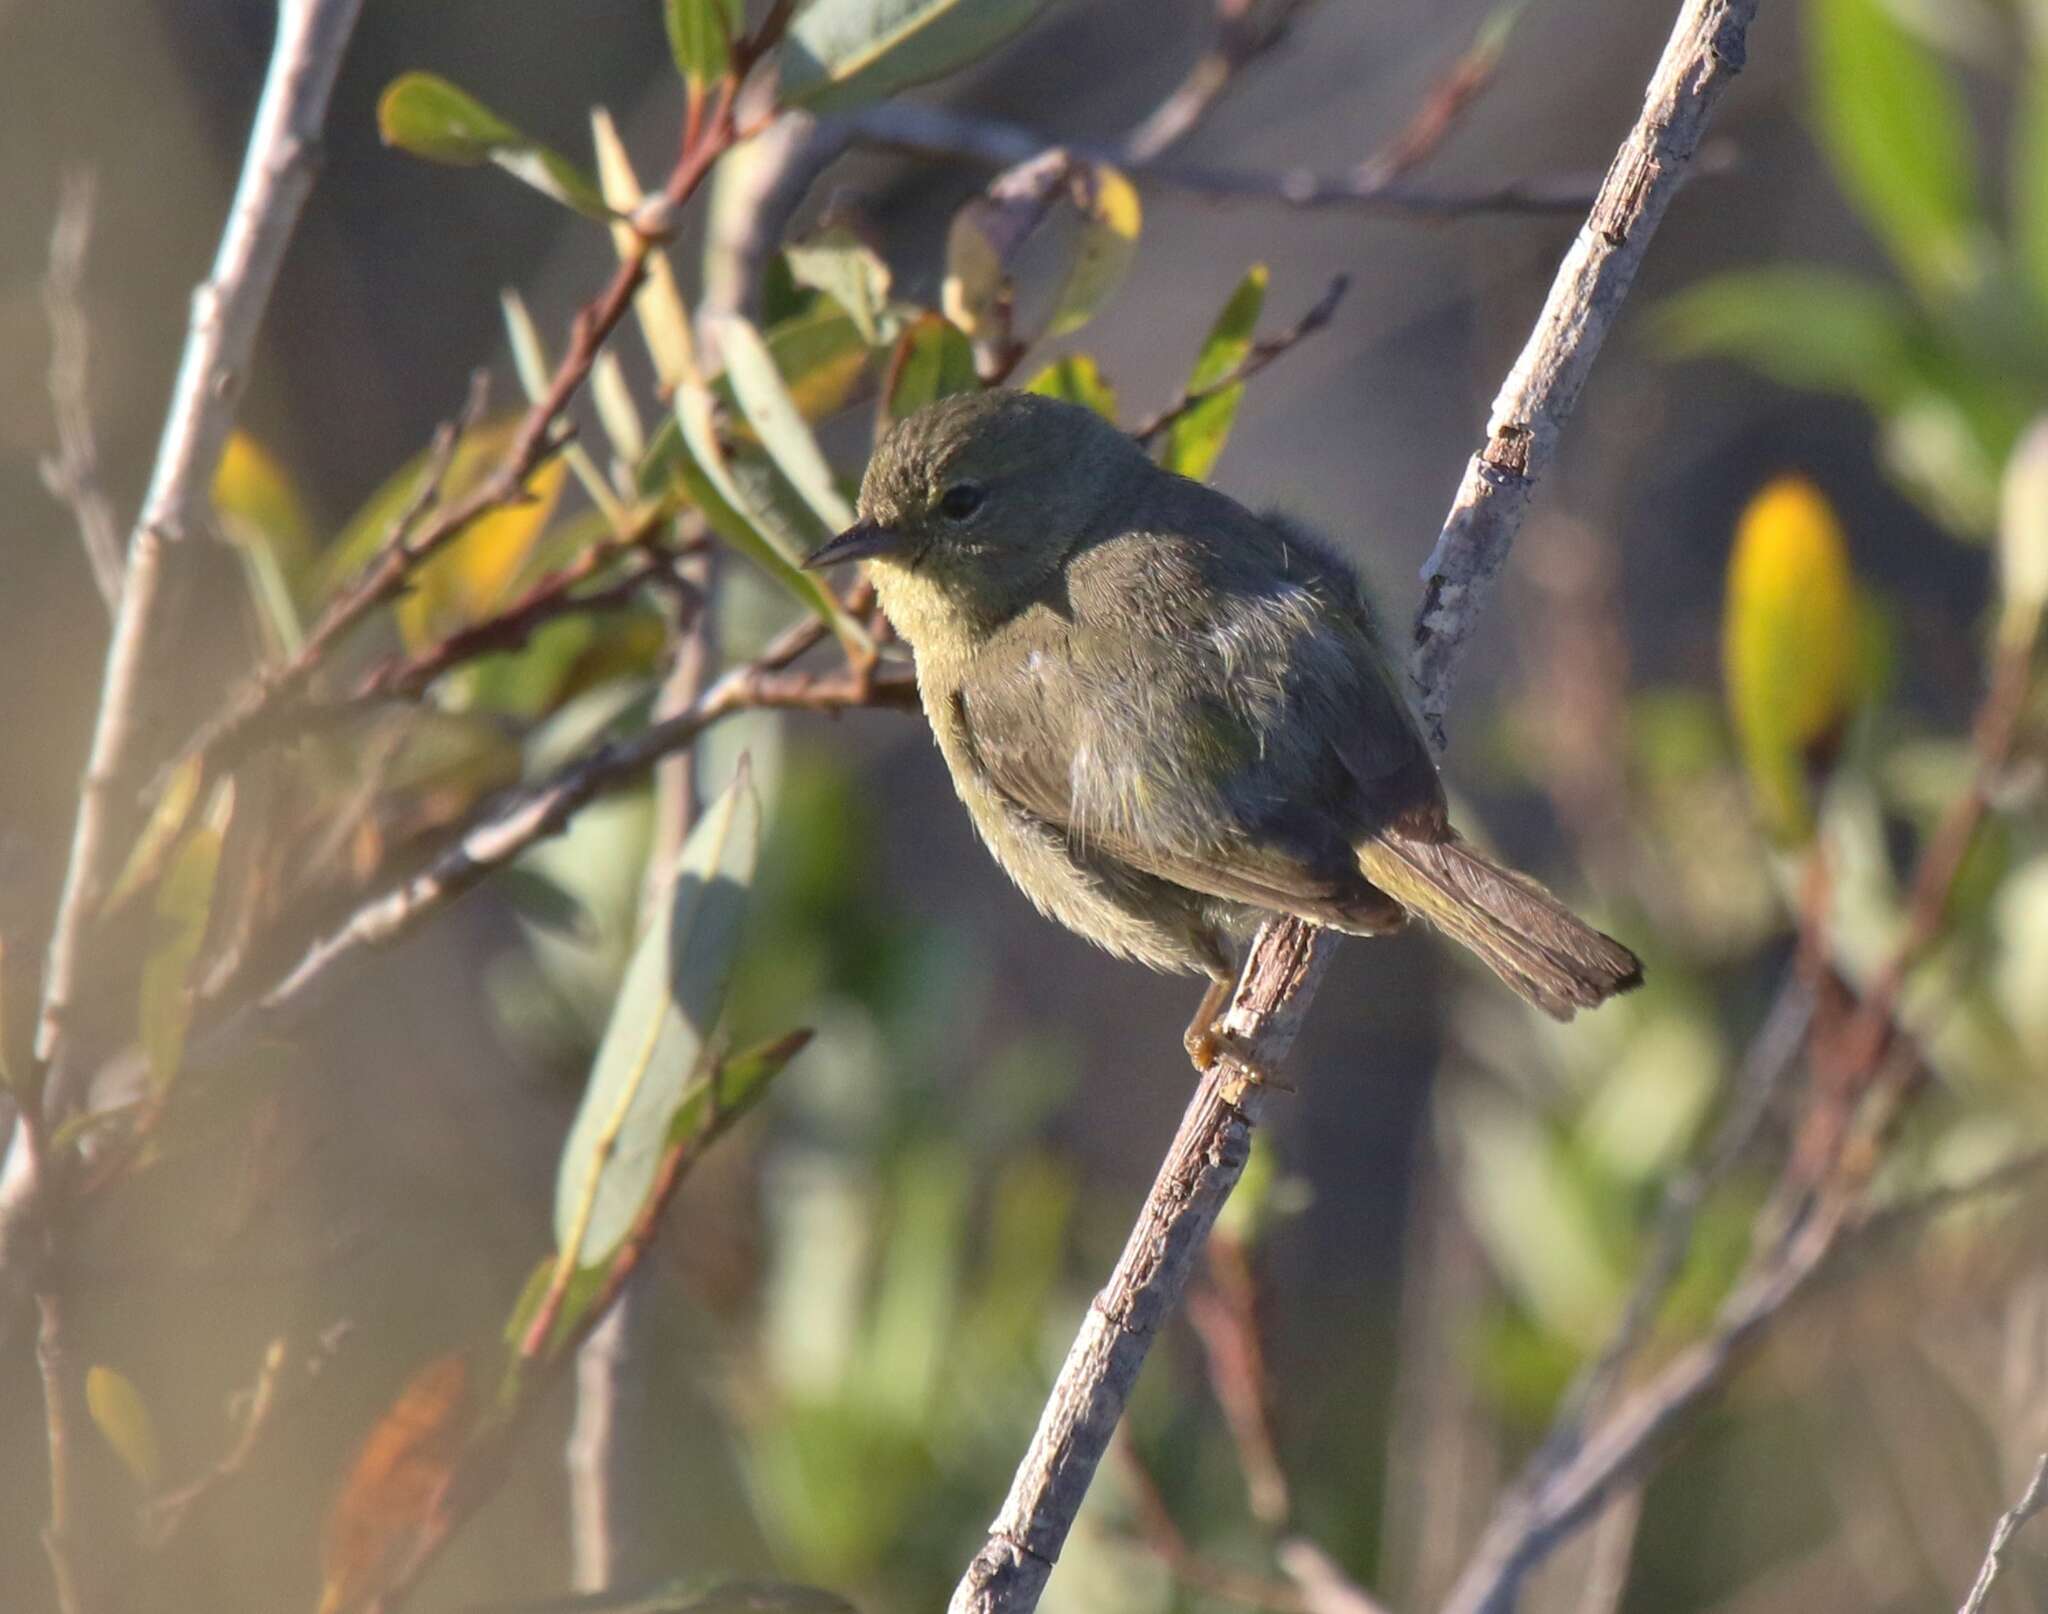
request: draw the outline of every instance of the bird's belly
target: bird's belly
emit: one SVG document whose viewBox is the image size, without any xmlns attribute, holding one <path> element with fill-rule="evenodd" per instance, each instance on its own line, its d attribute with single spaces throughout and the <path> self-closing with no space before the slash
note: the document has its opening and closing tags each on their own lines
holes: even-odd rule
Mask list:
<svg viewBox="0 0 2048 1614">
<path fill-rule="evenodd" d="M 1234 973 L 1234 916 L 1219 915 L 1209 900 L 1111 859 L 1076 852 L 1062 832 L 1021 812 L 974 779 L 956 779 L 969 812 L 996 861 L 1042 913 L 1104 949 L 1162 972 L 1212 975 Z"/>
</svg>

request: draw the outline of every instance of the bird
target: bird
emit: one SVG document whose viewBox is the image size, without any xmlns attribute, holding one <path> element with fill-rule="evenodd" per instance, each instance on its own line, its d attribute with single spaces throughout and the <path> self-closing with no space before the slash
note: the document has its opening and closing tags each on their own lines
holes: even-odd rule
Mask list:
<svg viewBox="0 0 2048 1614">
<path fill-rule="evenodd" d="M 1641 983 L 1641 962 L 1628 948 L 1577 918 L 1541 884 L 1476 850 L 1451 824 L 1437 766 L 1399 687 L 1356 573 L 1328 544 L 1286 517 L 1255 513 L 1220 490 L 1160 467 L 1135 440 L 1092 409 L 1028 391 L 995 388 L 945 397 L 899 419 L 878 438 L 861 482 L 853 524 L 804 559 L 811 569 L 865 560 L 882 612 L 913 655 L 921 704 L 958 794 L 989 852 L 1041 912 L 1115 955 L 1210 982 L 1183 1040 L 1198 1069 L 1233 1047 L 1219 1020 L 1259 923 L 1281 914 L 1353 936 L 1390 935 L 1417 915 L 1472 952 L 1524 1000 L 1560 1021 Z"/>
</svg>

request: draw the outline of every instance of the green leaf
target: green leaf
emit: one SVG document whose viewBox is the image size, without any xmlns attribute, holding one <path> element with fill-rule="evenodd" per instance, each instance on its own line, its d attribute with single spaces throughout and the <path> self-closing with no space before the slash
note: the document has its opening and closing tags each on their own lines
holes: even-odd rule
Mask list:
<svg viewBox="0 0 2048 1614">
<path fill-rule="evenodd" d="M 2011 170 L 2013 191 L 2011 204 L 2015 255 L 2033 295 L 2038 315 L 2048 323 L 2048 36 L 2035 47 L 2015 121 L 2014 149 Z"/>
<path fill-rule="evenodd" d="M 1136 189 L 1120 171 L 1105 163 L 1091 163 L 1078 169 L 1072 194 L 1084 220 L 1074 257 L 1057 296 L 1046 334 L 1055 338 L 1083 327 L 1122 283 L 1134 258 L 1142 223 L 1142 207 Z"/>
<path fill-rule="evenodd" d="M 1044 368 L 1026 384 L 1024 390 L 1080 404 L 1091 409 L 1113 424 L 1117 420 L 1118 399 L 1113 385 L 1103 376 L 1095 359 L 1088 354 L 1071 354 Z"/>
<path fill-rule="evenodd" d="M 760 807 L 744 757 L 732 783 L 707 809 L 678 854 L 656 914 L 630 962 L 561 1160 L 554 1209 L 559 1262 L 571 1268 L 601 1264 L 629 1232 L 656 1180 L 658 1167 L 706 1054 L 735 960 L 759 847 Z"/>
<path fill-rule="evenodd" d="M 722 76 L 728 70 L 731 42 L 742 25 L 742 0 L 664 0 L 664 18 L 672 54 L 680 74 L 690 83 L 701 86 Z"/>
<path fill-rule="evenodd" d="M 233 780 L 216 785 L 201 822 L 189 833 L 171 859 L 158 890 L 150 950 L 143 966 L 140 990 L 140 1037 L 147 1057 L 152 1091 L 161 1096 L 179 1071 L 191 1015 L 190 978 L 208 928 L 221 853 L 234 802 Z"/>
<path fill-rule="evenodd" d="M 97 1364 L 87 1370 L 85 1385 L 87 1408 L 93 1422 L 125 1467 L 146 1488 L 154 1488 L 160 1472 L 160 1449 L 153 1421 L 140 1394 L 132 1382 L 116 1370 Z"/>
<path fill-rule="evenodd" d="M 409 72 L 390 83 L 379 100 L 377 115 L 380 135 L 386 144 L 431 160 L 467 167 L 489 162 L 573 210 L 604 223 L 612 217 L 595 182 L 567 158 L 528 137 L 457 86 L 431 73 Z"/>
<path fill-rule="evenodd" d="M 822 619 L 849 648 L 868 644 L 867 635 L 845 612 L 836 597 L 757 523 L 718 443 L 710 395 L 700 384 L 687 382 L 677 393 L 675 417 L 649 446 L 648 470 L 667 476 L 726 544 L 761 568 Z"/>
<path fill-rule="evenodd" d="M 882 325 L 888 313 L 892 275 L 885 261 L 855 230 L 843 224 L 831 225 L 785 247 L 784 256 L 795 283 L 823 292 L 844 308 L 869 347 L 884 341 Z"/>
<path fill-rule="evenodd" d="M 203 781 L 203 763 L 197 755 L 187 757 L 170 769 L 149 818 L 103 906 L 102 914 L 113 914 L 158 875 L 166 855 L 186 825 Z"/>
<path fill-rule="evenodd" d="M 1785 386 L 1858 397 L 1880 411 L 1897 403 L 1914 386 L 1914 316 L 1905 301 L 1890 289 L 1861 278 L 1811 266 L 1784 265 L 1720 274 L 1698 282 L 1656 307 L 1649 328 L 1651 338 L 1666 355 L 1682 358 L 1709 356 L 1736 359 Z"/>
<path fill-rule="evenodd" d="M 986 55 L 1030 23 L 1047 0 L 814 0 L 795 17 L 781 55 L 780 101 L 815 111 L 842 110 L 886 98 L 902 89 L 942 76 Z"/>
<path fill-rule="evenodd" d="M 1967 108 L 1957 85 L 1941 62 L 1894 18 L 1884 0 L 1809 0 L 1808 14 L 1814 100 L 1820 138 L 1845 190 L 1921 290 L 1941 296 L 1967 287 L 1979 279 L 1985 233 L 1977 196 L 1976 157 Z"/>
<path fill-rule="evenodd" d="M 2048 416 L 2043 416 L 2024 434 L 2009 461 L 2004 476 L 1998 550 L 2001 603 L 2001 636 L 2009 642 L 2031 643 L 2037 633 L 2048 598 Z"/>
<path fill-rule="evenodd" d="M 886 408 L 890 420 L 901 419 L 937 399 L 980 387 L 968 337 L 942 315 L 929 311 L 915 320 L 899 339 L 889 367 Z"/>
<path fill-rule="evenodd" d="M 718 328 L 728 376 L 741 411 L 778 469 L 830 534 L 851 526 L 855 514 L 841 493 L 821 449 L 782 378 L 771 353 L 757 328 L 739 315 L 721 318 Z"/>
<path fill-rule="evenodd" d="M 1246 275 L 1222 309 L 1203 346 L 1187 385 L 1191 394 L 1216 386 L 1249 354 L 1270 275 L 1265 265 L 1255 265 Z M 1169 427 L 1162 463 L 1168 469 L 1196 480 L 1206 479 L 1220 455 L 1234 424 L 1244 391 L 1242 382 L 1223 388 L 1195 404 Z"/>
</svg>

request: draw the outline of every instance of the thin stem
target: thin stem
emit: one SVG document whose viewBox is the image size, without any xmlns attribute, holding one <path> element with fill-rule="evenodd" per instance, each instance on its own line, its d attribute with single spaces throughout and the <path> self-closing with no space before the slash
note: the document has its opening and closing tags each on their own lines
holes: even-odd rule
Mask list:
<svg viewBox="0 0 2048 1614">
<path fill-rule="evenodd" d="M 1958 1614 L 1981 1614 L 2000 1572 L 2012 1538 L 2034 1517 L 2048 1507 L 2048 1452 L 2037 1459 L 2025 1489 L 2017 1501 L 1997 1520 L 1986 1554 L 1972 1587 Z"/>
</svg>

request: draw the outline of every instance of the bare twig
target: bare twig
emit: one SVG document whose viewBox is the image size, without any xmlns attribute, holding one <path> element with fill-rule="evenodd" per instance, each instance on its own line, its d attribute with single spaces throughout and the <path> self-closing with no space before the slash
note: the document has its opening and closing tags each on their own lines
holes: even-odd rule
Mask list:
<svg viewBox="0 0 2048 1614">
<path fill-rule="evenodd" d="M 73 512 L 97 587 L 110 611 L 115 608 L 121 588 L 122 558 L 115 514 L 100 481 L 97 445 L 89 401 L 90 330 L 83 304 L 83 280 L 94 212 L 95 180 L 89 169 L 67 171 L 61 183 L 56 219 L 52 230 L 43 297 L 52 340 L 48 381 L 58 445 L 55 454 L 44 457 L 39 468 L 46 488 Z"/>
<path fill-rule="evenodd" d="M 1206 1071 L 1109 1282 L 1093 1303 L 1055 1383 L 1036 1432 L 987 1538 L 952 1595 L 950 1614 L 1006 1614 L 1034 1609 L 1158 1329 L 1177 1301 L 1208 1230 L 1241 1174 L 1267 1090 L 1254 1072 L 1227 1055 Z M 1253 1048 L 1265 1069 L 1275 1069 L 1293 1040 L 1329 952 L 1315 948 L 1312 928 L 1290 919 L 1270 921 L 1260 933 L 1224 1023 L 1235 1047 Z"/>
<path fill-rule="evenodd" d="M 240 180 L 210 277 L 195 293 L 190 327 L 150 485 L 132 534 L 65 878 L 50 941 L 35 1052 L 45 1069 L 59 1067 L 87 929 L 118 858 L 119 787 L 130 775 L 158 608 L 164 546 L 189 536 L 200 526 L 210 483 L 248 375 L 256 337 L 282 258 L 311 185 L 327 101 L 362 0 L 286 0 L 280 7 L 271 60 Z"/>
<path fill-rule="evenodd" d="M 1526 0 L 1510 0 L 1486 19 L 1473 41 L 1432 87 L 1402 130 L 1364 162 L 1354 175 L 1357 184 L 1385 186 L 1418 166 L 1437 150 L 1463 113 L 1491 83 Z"/>
<path fill-rule="evenodd" d="M 426 917 L 541 840 L 561 831 L 575 812 L 592 799 L 642 776 L 658 760 L 692 743 L 707 726 L 736 711 L 759 708 L 831 711 L 914 704 L 914 687 L 907 677 L 864 678 L 853 672 L 825 675 L 766 670 L 760 663 L 746 663 L 725 673 L 687 710 L 634 735 L 584 753 L 544 779 L 502 794 L 452 848 L 395 888 L 363 905 L 339 928 L 315 944 L 259 1002 L 259 1013 L 267 1018 L 293 1008 L 328 970 L 360 949 L 391 944 Z"/>
<path fill-rule="evenodd" d="M 1257 1283 L 1248 1252 L 1240 1240 L 1220 1234 L 1211 1239 L 1208 1249 L 1209 1287 L 1196 1289 L 1188 1299 L 1188 1318 L 1203 1346 L 1211 1385 L 1236 1446 L 1252 1515 L 1271 1531 L 1284 1529 L 1292 1513 L 1290 1486 L 1279 1456 L 1271 1419 L 1271 1395 L 1259 1322 Z"/>
<path fill-rule="evenodd" d="M 1125 165 L 1142 165 L 1156 159 L 1194 130 L 1244 68 L 1279 44 L 1313 0 L 1276 0 L 1262 7 L 1257 0 L 1216 0 L 1216 30 L 1213 42 L 1194 63 L 1177 87 L 1124 135 L 1121 146 Z"/>
<path fill-rule="evenodd" d="M 1335 276 L 1320 299 L 1292 325 L 1254 342 L 1241 361 L 1215 382 L 1195 390 L 1184 389 L 1168 404 L 1130 433 L 1139 443 L 1148 443 L 1205 400 L 1249 379 L 1328 323 L 1349 287 L 1349 275 Z"/>
<path fill-rule="evenodd" d="M 1486 444 L 1472 459 L 1435 549 L 1423 571 L 1424 595 L 1408 670 L 1426 728 L 1440 748 L 1457 664 L 1504 564 L 1538 479 L 1555 455 L 1557 438 L 1633 280 L 1656 226 L 1686 176 L 1714 106 L 1744 63 L 1746 30 L 1756 11 L 1756 0 L 1688 0 L 1647 90 L 1643 112 L 1609 169 L 1587 220 L 1561 266 L 1536 327 L 1494 403 Z"/>
<path fill-rule="evenodd" d="M 1960 1607 L 1959 1614 L 1981 1614 L 2003 1566 L 2004 1557 L 2014 1536 L 2034 1517 L 2048 1507 L 2048 1452 L 2037 1459 L 2029 1480 L 2019 1499 L 1997 1521 L 1982 1564 L 1970 1592 Z"/>
<path fill-rule="evenodd" d="M 1126 1428 L 1119 1427 L 1114 1444 L 1134 1499 L 1142 1537 L 1171 1575 L 1191 1589 L 1275 1614 L 1314 1614 L 1308 1600 L 1292 1585 L 1215 1560 L 1197 1551 L 1177 1525 L 1156 1480 Z"/>
<path fill-rule="evenodd" d="M 50 1493 L 49 1515 L 42 1537 L 61 1614 L 79 1614 L 84 1605 L 73 1539 L 70 1413 L 71 1407 L 70 1368 L 63 1341 L 62 1301 L 54 1291 L 45 1290 L 36 1296 L 40 1318 L 37 1352 L 45 1409 L 45 1427 Z"/>
<path fill-rule="evenodd" d="M 1484 214 L 1569 214 L 1584 211 L 1595 192 L 1584 176 L 1568 175 L 1525 178 L 1480 187 L 1432 186 L 1397 178 L 1381 181 L 1358 175 L 1328 175 L 1301 168 L 1270 172 L 1228 169 L 1165 161 L 1149 161 L 1125 167 L 1134 181 L 1214 200 L 1276 203 L 1302 209 L 1341 208 L 1393 216 L 1445 219 Z M 1058 146 L 1085 161 L 1128 164 L 1122 144 L 1063 140 L 1025 126 L 969 116 L 935 105 L 897 100 L 866 108 L 851 117 L 853 138 L 865 144 L 987 167 L 1010 167 Z"/>
<path fill-rule="evenodd" d="M 1193 1257 L 1239 1174 L 1264 1093 L 1253 1070 L 1223 1058 L 1205 1075 L 1108 1285 L 1096 1301 L 1054 1384 L 1037 1432 L 988 1537 L 953 1594 L 951 1614 L 1020 1614 L 1034 1608 L 1160 1320 L 1178 1299 Z M 1492 572 L 1497 572 L 1526 507 L 1529 487 L 1555 451 L 1556 438 L 1714 102 L 1741 60 L 1743 37 L 1756 0 L 1687 0 L 1646 104 L 1558 281 L 1571 284 L 1596 240 L 1630 272 L 1599 281 L 1601 297 L 1581 299 L 1581 319 L 1567 321 L 1545 313 L 1506 392 L 1526 406 L 1515 417 L 1521 443 L 1519 496 L 1475 518 L 1471 491 L 1462 492 L 1449 526 L 1484 531 Z M 1279 920 L 1261 929 L 1226 1022 L 1261 1070 L 1276 1070 L 1327 957 L 1310 926 Z M 1453 603 L 1434 584 L 1426 594 L 1417 637 L 1436 646 L 1414 669 L 1438 737 L 1456 663 L 1482 603 L 1468 589 Z"/>
</svg>

